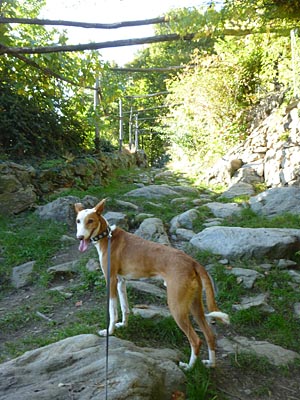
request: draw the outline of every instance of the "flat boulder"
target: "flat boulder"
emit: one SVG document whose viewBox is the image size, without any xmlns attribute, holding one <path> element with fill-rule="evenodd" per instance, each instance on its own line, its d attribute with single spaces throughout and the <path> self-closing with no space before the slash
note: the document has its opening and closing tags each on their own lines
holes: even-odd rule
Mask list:
<svg viewBox="0 0 300 400">
<path fill-rule="evenodd" d="M 38 349 L 27 352 L 21 356 L 0 365 L 0 399 L 19 400 L 50 400 L 73 399 L 88 400 L 105 398 L 106 339 L 90 334 L 86 334 L 68 338 Z M 154 399 L 160 400 L 171 399 L 173 393 L 177 390 L 182 390 L 184 386 L 185 375 L 177 365 L 180 355 L 176 350 L 166 349 L 140 348 L 129 342 L 110 336 L 109 343 L 108 376 L 108 396 L 110 400 L 135 399 L 135 400 Z"/>
<path fill-rule="evenodd" d="M 242 206 L 236 203 L 225 203 L 215 202 L 212 202 L 204 204 L 205 207 L 209 208 L 213 215 L 218 218 L 225 218 L 230 217 L 234 215 L 240 215 L 242 210 Z"/>
<path fill-rule="evenodd" d="M 295 361 L 300 359 L 300 355 L 294 351 L 289 350 L 273 344 L 267 341 L 258 341 L 241 336 L 237 336 L 232 339 L 224 338 L 218 341 L 218 346 L 228 353 L 236 354 L 247 353 L 253 354 L 259 357 L 266 358 L 272 365 L 279 366 L 284 366 Z"/>
<path fill-rule="evenodd" d="M 166 185 L 148 185 L 150 186 L 145 186 L 131 191 L 126 193 L 125 196 L 132 197 L 143 197 L 149 199 L 159 199 L 166 196 L 178 196 L 178 191 L 170 186 Z"/>
<path fill-rule="evenodd" d="M 300 214 L 300 187 L 290 186 L 292 187 L 281 187 L 273 188 L 263 192 L 256 196 L 250 198 L 250 206 L 253 211 L 260 215 L 271 217 L 285 213 Z"/>
<path fill-rule="evenodd" d="M 233 184 L 219 197 L 221 198 L 225 198 L 230 199 L 241 196 L 251 196 L 255 194 L 255 192 L 252 185 L 248 183 L 242 182 L 238 182 Z"/>
<path fill-rule="evenodd" d="M 190 241 L 191 244 L 200 250 L 205 251 L 209 251 L 213 253 L 230 259 L 243 257 L 261 259 L 265 257 L 276 258 L 282 258 L 293 254 L 300 249 L 300 230 L 296 229 L 272 228 L 247 228 L 235 227 L 213 226 L 205 229 L 193 237 Z"/>
</svg>

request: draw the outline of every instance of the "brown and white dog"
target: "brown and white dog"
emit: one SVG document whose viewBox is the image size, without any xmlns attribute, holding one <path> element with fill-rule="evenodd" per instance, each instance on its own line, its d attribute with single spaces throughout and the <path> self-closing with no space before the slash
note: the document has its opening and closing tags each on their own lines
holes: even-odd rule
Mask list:
<svg viewBox="0 0 300 400">
<path fill-rule="evenodd" d="M 110 319 L 109 328 L 109 335 L 113 334 L 115 327 L 127 326 L 129 310 L 125 279 L 154 278 L 161 278 L 166 282 L 168 306 L 177 324 L 187 337 L 191 347 L 191 356 L 188 364 L 180 362 L 181 366 L 187 369 L 192 367 L 196 361 L 202 342 L 196 333 L 190 321 L 189 315 L 192 314 L 205 336 L 208 345 L 209 359 L 202 362 L 209 367 L 214 367 L 216 362 L 215 357 L 215 337 L 205 317 L 202 299 L 202 289 L 204 285 L 207 301 L 207 305 L 209 312 L 208 317 L 216 318 L 224 323 L 229 324 L 229 316 L 220 311 L 216 304 L 211 280 L 205 268 L 185 253 L 174 248 L 149 241 L 116 227 L 110 227 L 107 221 L 102 215 L 105 203 L 105 198 L 92 209 L 85 209 L 81 203 L 75 203 L 77 230 L 77 237 L 80 241 L 79 251 L 85 251 L 90 240 L 94 243 L 98 252 L 102 271 L 107 279 L 108 237 L 111 233 L 111 266 L 109 312 Z M 117 292 L 118 292 L 122 314 L 122 321 L 118 323 L 117 302 Z M 98 333 L 104 337 L 107 331 L 103 330 Z"/>
</svg>

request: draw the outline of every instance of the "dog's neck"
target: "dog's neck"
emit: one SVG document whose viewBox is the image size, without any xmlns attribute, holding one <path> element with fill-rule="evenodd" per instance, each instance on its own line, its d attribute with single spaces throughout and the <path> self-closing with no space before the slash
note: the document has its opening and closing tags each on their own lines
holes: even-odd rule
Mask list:
<svg viewBox="0 0 300 400">
<path fill-rule="evenodd" d="M 106 229 L 98 234 L 98 235 L 91 237 L 91 240 L 94 244 L 104 238 L 112 235 L 112 230 L 110 226 L 108 224 L 106 228 Z"/>
</svg>

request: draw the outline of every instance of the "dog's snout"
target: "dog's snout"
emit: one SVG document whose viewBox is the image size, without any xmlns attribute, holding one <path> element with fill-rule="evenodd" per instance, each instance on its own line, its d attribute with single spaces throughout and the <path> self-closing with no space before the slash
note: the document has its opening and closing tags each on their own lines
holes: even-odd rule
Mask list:
<svg viewBox="0 0 300 400">
<path fill-rule="evenodd" d="M 83 240 L 84 238 L 84 236 L 82 235 L 78 235 L 77 238 L 79 240 Z"/>
</svg>

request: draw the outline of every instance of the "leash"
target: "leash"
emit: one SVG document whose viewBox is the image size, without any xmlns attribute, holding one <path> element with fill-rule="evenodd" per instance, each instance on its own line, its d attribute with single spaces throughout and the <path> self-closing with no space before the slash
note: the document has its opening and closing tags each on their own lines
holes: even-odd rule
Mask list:
<svg viewBox="0 0 300 400">
<path fill-rule="evenodd" d="M 111 230 L 109 230 L 107 236 L 108 240 L 107 255 L 107 295 L 106 316 L 106 324 L 107 322 L 106 331 L 106 356 L 105 377 L 105 400 L 109 399 L 108 398 L 108 369 L 109 347 L 109 330 L 110 318 L 109 313 L 110 291 L 110 278 L 111 250 L 111 240 L 112 234 Z"/>
</svg>

